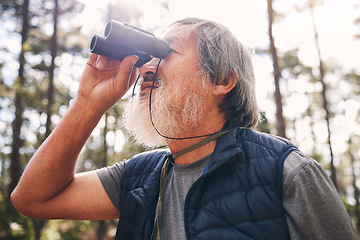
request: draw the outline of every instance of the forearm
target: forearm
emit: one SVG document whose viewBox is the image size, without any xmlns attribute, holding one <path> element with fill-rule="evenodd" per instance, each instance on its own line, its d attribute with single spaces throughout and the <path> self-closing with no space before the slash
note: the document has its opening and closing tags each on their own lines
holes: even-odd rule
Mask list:
<svg viewBox="0 0 360 240">
<path fill-rule="evenodd" d="M 91 110 L 79 100 L 75 100 L 61 121 L 48 138 L 36 152 L 28 164 L 18 185 L 12 194 L 12 198 L 17 200 L 26 199 L 27 204 L 33 202 L 44 202 L 49 200 L 60 192 L 71 182 L 74 177 L 76 161 L 83 146 L 94 128 L 101 117 L 101 114 Z"/>
<path fill-rule="evenodd" d="M 91 54 L 81 79 L 77 98 L 73 102 L 62 120 L 34 155 L 28 164 L 18 185 L 11 195 L 11 200 L 15 207 L 25 215 L 41 218 L 105 219 L 117 212 L 116 208 L 112 205 L 100 183 L 96 173 L 88 173 L 75 177 L 75 171 L 76 161 L 82 148 L 103 114 L 123 96 L 135 80 L 136 72 L 133 66 L 137 60 L 137 56 L 129 56 L 122 61 L 110 60 L 104 57 Z"/>
</svg>

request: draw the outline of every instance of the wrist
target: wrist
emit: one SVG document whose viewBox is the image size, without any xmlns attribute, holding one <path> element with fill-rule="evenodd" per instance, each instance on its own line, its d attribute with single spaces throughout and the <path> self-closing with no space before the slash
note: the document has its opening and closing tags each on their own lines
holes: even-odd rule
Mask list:
<svg viewBox="0 0 360 240">
<path fill-rule="evenodd" d="M 85 116 L 96 119 L 100 119 L 103 114 L 108 110 L 106 109 L 102 109 L 92 102 L 87 98 L 78 94 L 73 100 L 73 101 L 71 104 L 70 108 L 73 108 L 76 112 L 80 113 Z"/>
</svg>

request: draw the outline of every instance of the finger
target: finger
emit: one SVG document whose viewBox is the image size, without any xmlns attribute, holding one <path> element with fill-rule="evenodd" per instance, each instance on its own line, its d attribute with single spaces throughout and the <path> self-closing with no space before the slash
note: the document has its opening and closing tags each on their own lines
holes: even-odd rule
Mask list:
<svg viewBox="0 0 360 240">
<path fill-rule="evenodd" d="M 134 83 L 136 81 L 137 75 L 138 71 L 137 73 L 137 68 L 134 67 L 131 74 L 128 85 L 128 88 L 130 88 Z"/>
<path fill-rule="evenodd" d="M 114 59 L 108 59 L 107 63 L 107 67 L 111 69 L 118 69 L 119 65 L 121 62 L 121 61 Z"/>
<path fill-rule="evenodd" d="M 96 63 L 98 55 L 94 53 L 90 53 L 87 64 L 88 64 L 93 67 L 97 66 L 96 65 Z"/>
<path fill-rule="evenodd" d="M 135 63 L 136 63 L 139 58 L 138 56 L 132 55 L 127 57 L 122 60 L 118 70 L 118 72 L 116 76 L 116 80 L 117 84 L 121 85 L 126 88 L 128 89 L 135 80 L 133 80 L 134 76 L 136 76 L 136 68 L 134 68 Z"/>
<path fill-rule="evenodd" d="M 98 55 L 96 64 L 96 68 L 99 70 L 104 70 L 107 64 L 108 60 L 109 59 L 103 56 L 99 55 Z"/>
</svg>

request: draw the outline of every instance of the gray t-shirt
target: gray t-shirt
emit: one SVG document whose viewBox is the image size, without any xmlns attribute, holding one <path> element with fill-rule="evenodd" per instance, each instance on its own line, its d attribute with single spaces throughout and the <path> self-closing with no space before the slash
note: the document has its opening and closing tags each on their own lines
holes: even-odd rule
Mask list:
<svg viewBox="0 0 360 240">
<path fill-rule="evenodd" d="M 191 164 L 183 165 L 173 164 L 173 168 L 171 168 L 166 180 L 164 195 L 164 200 L 162 206 L 164 214 L 161 214 L 161 218 L 159 221 L 159 226 L 161 239 L 178 239 L 176 240 L 186 239 L 185 233 L 184 218 L 184 207 L 185 199 L 189 189 L 192 185 L 201 175 L 206 166 L 210 159 L 211 155 L 209 155 Z M 154 236 L 156 237 L 157 232 L 153 232 L 156 234 Z"/>
<path fill-rule="evenodd" d="M 286 159 L 284 163 L 283 178 L 283 203 L 291 239 L 358 239 L 355 231 L 335 188 L 330 179 L 318 163 L 313 160 L 302 155 L 301 153 L 293 151 Z M 169 174 L 166 182 L 163 209 L 165 213 L 159 223 L 160 233 L 162 239 L 185 239 L 184 222 L 183 209 L 186 195 L 190 187 L 202 173 L 210 159 L 210 155 L 194 163 L 187 165 L 174 165 Z M 97 171 L 99 177 L 109 197 L 115 206 L 118 208 L 120 187 L 122 171 L 126 162 L 121 162 L 110 167 L 102 168 Z"/>
</svg>

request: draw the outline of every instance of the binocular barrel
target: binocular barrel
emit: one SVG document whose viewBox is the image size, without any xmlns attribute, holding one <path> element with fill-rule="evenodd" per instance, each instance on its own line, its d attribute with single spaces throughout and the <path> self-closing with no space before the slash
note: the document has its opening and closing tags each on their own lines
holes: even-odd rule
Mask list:
<svg viewBox="0 0 360 240">
<path fill-rule="evenodd" d="M 108 23 L 105 29 L 105 37 L 102 37 L 95 34 L 91 40 L 90 45 L 90 51 L 97 54 L 113 59 L 121 60 L 127 56 L 132 55 L 136 55 L 140 58 L 135 65 L 136 67 L 140 67 L 144 64 L 152 59 L 152 57 L 161 58 L 165 58 L 171 51 L 169 43 L 163 39 L 155 37 L 154 35 L 139 28 L 134 27 L 127 24 L 111 20 Z"/>
<path fill-rule="evenodd" d="M 118 44 L 115 44 L 106 40 L 104 37 L 99 36 L 95 34 L 92 38 L 91 40 L 90 47 L 90 51 L 93 53 L 104 56 L 111 59 L 123 60 L 126 56 L 133 55 L 137 55 L 139 58 L 135 65 L 135 67 L 140 67 L 152 59 L 151 55 L 147 54 L 144 52 L 134 50 Z"/>
</svg>

